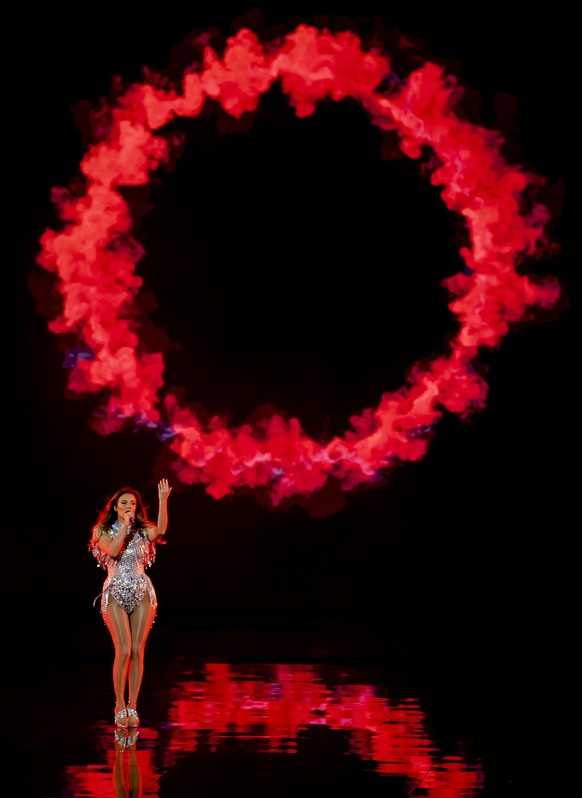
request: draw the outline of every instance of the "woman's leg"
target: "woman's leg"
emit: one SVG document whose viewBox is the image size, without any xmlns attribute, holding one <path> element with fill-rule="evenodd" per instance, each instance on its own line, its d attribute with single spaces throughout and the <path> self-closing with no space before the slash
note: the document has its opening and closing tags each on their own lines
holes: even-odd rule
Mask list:
<svg viewBox="0 0 582 798">
<path fill-rule="evenodd" d="M 125 706 L 125 692 L 127 683 L 131 652 L 131 630 L 129 617 L 111 595 L 108 602 L 108 609 L 104 619 L 113 641 L 115 652 L 112 673 L 116 701 L 116 705 Z"/>
<path fill-rule="evenodd" d="M 152 607 L 147 593 L 129 618 L 131 630 L 131 662 L 129 672 L 129 698 L 128 703 L 135 710 L 143 677 L 145 649 L 147 639 L 156 615 L 156 609 Z"/>
</svg>

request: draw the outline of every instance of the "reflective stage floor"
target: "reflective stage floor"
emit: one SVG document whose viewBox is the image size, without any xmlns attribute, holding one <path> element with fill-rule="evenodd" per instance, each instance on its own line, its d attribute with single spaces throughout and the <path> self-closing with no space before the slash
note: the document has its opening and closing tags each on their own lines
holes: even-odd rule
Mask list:
<svg viewBox="0 0 582 798">
<path fill-rule="evenodd" d="M 533 695 L 524 676 L 527 649 L 503 638 L 495 650 L 490 637 L 446 635 L 428 640 L 412 628 L 392 634 L 390 624 L 323 621 L 299 624 L 288 622 L 215 622 L 196 625 L 156 623 L 151 633 L 139 708 L 140 729 L 117 733 L 113 725 L 112 652 L 106 631 L 36 630 L 22 624 L 13 636 L 2 693 L 4 782 L 12 795 L 63 798 L 227 796 L 413 796 L 417 798 L 485 798 L 530 795 L 530 782 L 543 784 L 543 761 L 551 746 L 545 745 L 542 706 L 547 703 L 541 682 Z M 545 797 L 564 793 L 541 791 Z"/>
</svg>

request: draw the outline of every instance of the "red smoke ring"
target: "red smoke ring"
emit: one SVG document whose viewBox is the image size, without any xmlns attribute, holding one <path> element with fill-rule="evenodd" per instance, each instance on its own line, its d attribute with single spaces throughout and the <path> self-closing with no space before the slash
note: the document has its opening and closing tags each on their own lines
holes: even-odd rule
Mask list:
<svg viewBox="0 0 582 798">
<path fill-rule="evenodd" d="M 534 259 L 543 247 L 548 208 L 534 202 L 524 211 L 524 193 L 541 181 L 501 158 L 499 135 L 458 118 L 452 107 L 460 89 L 440 67 L 428 61 L 405 80 L 390 81 L 390 58 L 379 51 L 364 52 L 357 36 L 349 31 L 336 34 L 301 25 L 281 41 L 263 47 L 251 30 L 242 29 L 228 40 L 222 59 L 207 46 L 202 66 L 185 73 L 180 92 L 147 82 L 132 85 L 116 102 L 80 165 L 86 184 L 81 191 L 54 190 L 53 198 L 63 223 L 61 232 L 45 231 L 39 264 L 55 274 L 63 303 L 62 314 L 48 325 L 55 335 L 75 335 L 78 355 L 69 354 L 69 389 L 80 394 L 103 392 L 110 396 L 96 416 L 94 426 L 103 436 L 118 431 L 128 423 L 154 428 L 177 455 L 175 470 L 185 484 L 205 483 L 210 494 L 218 498 L 238 487 L 266 487 L 274 505 L 286 497 L 318 491 L 332 475 L 347 489 L 376 479 L 396 462 L 422 459 L 428 445 L 428 433 L 445 412 L 464 416 L 485 404 L 487 385 L 473 367 L 480 349 L 498 346 L 514 322 L 522 320 L 534 307 L 550 307 L 561 293 L 555 279 L 534 280 L 516 271 L 526 258 Z M 471 245 L 459 250 L 466 267 L 443 283 L 452 297 L 449 308 L 459 321 L 459 330 L 445 353 L 426 365 L 413 367 L 404 388 L 383 395 L 378 406 L 350 419 L 353 431 L 322 444 L 305 435 L 298 420 L 273 416 L 259 425 L 230 428 L 216 418 L 206 425 L 170 391 L 162 395 L 164 363 L 162 353 L 147 353 L 141 344 L 134 300 L 143 282 L 134 269 L 145 252 L 130 234 L 132 223 L 130 208 L 117 189 L 147 184 L 150 173 L 170 157 L 169 141 L 154 133 L 175 117 L 196 117 L 210 97 L 236 118 L 257 108 L 260 96 L 278 79 L 299 117 L 309 116 L 321 99 L 357 99 L 378 128 L 397 132 L 402 153 L 416 160 L 427 146 L 435 153 L 431 184 L 443 186 L 441 194 L 448 209 L 464 217 Z M 378 88 L 391 85 L 389 94 Z"/>
</svg>

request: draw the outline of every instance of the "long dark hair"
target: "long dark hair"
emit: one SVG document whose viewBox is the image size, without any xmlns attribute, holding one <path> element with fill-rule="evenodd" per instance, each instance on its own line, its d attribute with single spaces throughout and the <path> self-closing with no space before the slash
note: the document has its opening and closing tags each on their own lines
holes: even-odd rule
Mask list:
<svg viewBox="0 0 582 798">
<path fill-rule="evenodd" d="M 102 529 L 109 529 L 117 519 L 117 511 L 115 508 L 121 496 L 127 493 L 133 495 L 136 501 L 136 511 L 135 516 L 134 529 L 151 525 L 147 513 L 147 508 L 144 504 L 140 494 L 136 489 L 129 486 L 125 486 L 117 490 L 107 501 L 104 507 L 99 513 L 96 525 Z"/>
</svg>

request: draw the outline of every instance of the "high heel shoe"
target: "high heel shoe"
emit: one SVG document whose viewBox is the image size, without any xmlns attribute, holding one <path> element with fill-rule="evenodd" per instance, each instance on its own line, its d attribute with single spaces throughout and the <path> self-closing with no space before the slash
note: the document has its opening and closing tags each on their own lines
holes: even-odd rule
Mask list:
<svg viewBox="0 0 582 798">
<path fill-rule="evenodd" d="M 130 728 L 138 728 L 140 724 L 139 716 L 136 709 L 128 706 L 126 712 L 127 712 L 128 726 Z"/>
<path fill-rule="evenodd" d="M 124 729 L 128 729 L 128 715 L 127 710 L 124 704 L 118 702 L 115 706 L 114 720 L 116 728 Z"/>
</svg>

